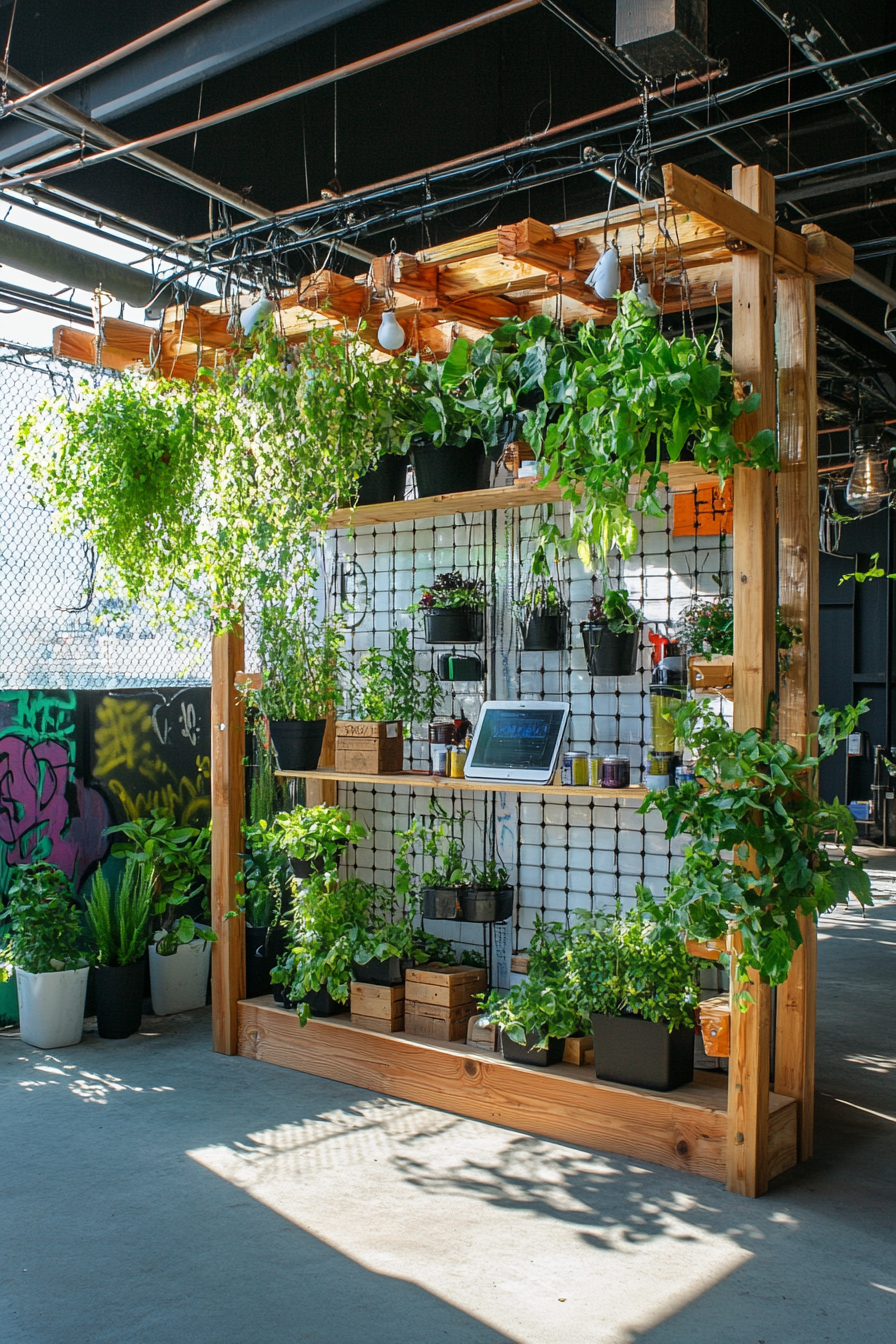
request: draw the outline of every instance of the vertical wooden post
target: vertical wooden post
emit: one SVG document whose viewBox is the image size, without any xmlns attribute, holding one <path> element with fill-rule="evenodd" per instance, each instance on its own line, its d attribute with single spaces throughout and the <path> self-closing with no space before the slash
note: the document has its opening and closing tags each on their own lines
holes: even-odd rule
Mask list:
<svg viewBox="0 0 896 1344">
<path fill-rule="evenodd" d="M 736 469 L 734 483 L 733 595 L 735 648 L 734 669 L 734 727 L 740 731 L 765 725 L 769 699 L 776 682 L 775 611 L 776 607 L 775 500 L 771 473 L 745 467 Z M 727 1189 L 754 1198 L 767 1189 L 771 998 L 769 987 L 752 974 L 748 987 L 753 1002 L 744 1014 L 732 1004 L 728 1106 Z M 761 428 L 775 428 L 774 283 L 772 257 L 757 251 L 735 253 L 732 262 L 732 359 L 736 375 L 762 393 L 762 403 L 757 413 L 737 421 L 738 438 L 748 439 Z M 774 179 L 757 166 L 733 168 L 732 196 L 768 219 L 774 217 Z M 736 954 L 732 956 L 732 994 L 737 984 Z"/>
<path fill-rule="evenodd" d="M 336 806 L 338 799 L 338 783 L 333 780 L 307 778 L 305 789 L 306 805 L 310 807 L 325 804 Z M 319 759 L 319 768 L 335 767 L 335 715 L 332 711 L 328 716 L 326 729 Z"/>
<path fill-rule="evenodd" d="M 243 842 L 245 725 L 243 701 L 234 688 L 235 675 L 244 665 L 244 642 L 241 628 L 213 637 L 212 656 L 211 725 L 211 792 L 212 924 L 218 940 L 212 947 L 212 1013 L 213 1049 L 218 1053 L 235 1054 L 237 1049 L 237 1001 L 245 996 L 245 942 L 244 919 L 225 919 L 226 912 L 236 909 L 237 874 L 240 870 Z"/>
<path fill-rule="evenodd" d="M 778 367 L 779 440 L 781 467 L 777 482 L 779 526 L 779 602 L 783 618 L 800 624 L 802 643 L 793 649 L 787 673 L 781 679 L 779 710 L 779 737 L 804 752 L 817 725 L 815 712 L 818 701 L 818 542 L 819 504 L 817 470 L 817 389 L 814 281 L 808 277 L 778 280 L 776 335 Z M 795 1098 L 798 1104 L 798 1152 L 800 1161 L 812 1156 L 814 1119 L 814 1068 L 817 946 L 815 921 L 810 917 L 799 916 L 804 945 L 796 952 L 788 981 L 777 989 L 775 1091 Z"/>
</svg>

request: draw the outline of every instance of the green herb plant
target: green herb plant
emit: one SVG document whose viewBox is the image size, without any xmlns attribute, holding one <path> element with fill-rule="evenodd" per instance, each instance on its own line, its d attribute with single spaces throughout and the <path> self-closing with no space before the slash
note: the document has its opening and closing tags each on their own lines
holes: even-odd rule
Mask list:
<svg viewBox="0 0 896 1344">
<path fill-rule="evenodd" d="M 469 877 L 463 858 L 462 827 L 469 814 L 466 810 L 451 815 L 436 798 L 431 797 L 427 816 L 414 818 L 407 829 L 396 833 L 399 844 L 394 861 L 396 874 L 395 889 L 399 897 L 406 901 L 414 893 L 428 887 L 458 887 L 467 885 Z M 415 857 L 424 865 L 424 871 L 418 876 L 413 869 Z"/>
<path fill-rule="evenodd" d="M 247 703 L 271 720 L 315 721 L 325 718 L 338 697 L 338 688 L 347 668 L 344 652 L 344 623 L 338 612 L 320 615 L 306 584 L 300 582 L 291 590 L 283 584 L 277 592 L 272 584 L 267 587 L 261 610 L 258 649 L 262 672 L 261 689 L 247 687 L 243 693 Z"/>
<path fill-rule="evenodd" d="M 534 1049 L 548 1049 L 549 1039 L 561 1039 L 590 1028 L 580 1009 L 575 969 L 572 959 L 572 934 L 559 923 L 546 923 L 537 915 L 529 949 L 529 971 L 525 981 L 512 987 L 506 996 L 496 989 L 481 999 L 484 1014 L 516 1043 L 525 1045 L 527 1036 L 537 1035 Z"/>
<path fill-rule="evenodd" d="M 273 825 L 274 838 L 284 852 L 299 861 L 307 862 L 319 868 L 320 872 L 335 879 L 339 862 L 347 845 L 359 843 L 367 837 L 367 830 L 362 824 L 353 820 L 347 811 L 324 804 L 313 807 L 300 807 L 278 814 Z"/>
<path fill-rule="evenodd" d="M 606 589 L 603 594 L 594 596 L 585 621 L 594 624 L 605 624 L 611 633 L 618 635 L 637 632 L 643 621 L 643 613 L 631 605 L 625 588 Z"/>
<path fill-rule="evenodd" d="M 423 672 L 417 666 L 408 630 L 394 630 L 388 654 L 375 647 L 365 651 L 359 662 L 357 678 L 361 688 L 357 700 L 357 716 L 364 720 L 381 722 L 399 720 L 406 724 L 426 723 L 433 717 L 442 694 L 441 684 L 433 671 Z"/>
<path fill-rule="evenodd" d="M 162 936 L 156 944 L 156 952 L 162 956 L 174 955 L 180 945 L 189 943 L 197 938 L 207 941 L 216 941 L 216 934 L 210 929 L 197 925 L 191 917 L 177 914 L 177 910 L 192 900 L 206 895 L 211 875 L 210 850 L 210 829 L 178 825 L 171 813 L 163 809 L 153 809 L 149 816 L 107 828 L 106 834 L 126 837 L 112 845 L 112 855 L 131 859 L 150 873 L 153 917 L 158 920 Z"/>
<path fill-rule="evenodd" d="M 307 1022 L 311 1011 L 303 999 L 306 995 L 324 988 L 339 1002 L 345 1002 L 349 995 L 353 964 L 361 957 L 369 957 L 369 919 L 376 892 L 371 885 L 353 878 L 340 881 L 332 871 L 313 875 L 297 887 L 289 913 L 285 920 L 287 948 L 270 978 L 276 983 L 282 983 L 289 997 L 299 1001 L 297 1010 L 302 1026 Z"/>
<path fill-rule="evenodd" d="M 124 966 L 139 960 L 145 953 L 150 933 L 149 924 L 152 905 L 152 870 L 131 854 L 127 859 L 114 895 L 102 869 L 98 868 L 93 877 L 91 895 L 85 910 L 86 926 L 95 946 L 97 964 L 104 966 Z"/>
<path fill-rule="evenodd" d="M 699 962 L 687 953 L 682 935 L 676 930 L 656 929 L 650 915 L 649 891 L 639 884 L 637 906 L 624 914 L 619 901 L 614 916 L 580 910 L 571 941 L 571 963 L 580 1011 L 586 1019 L 592 1012 L 615 1016 L 634 1014 L 648 1021 L 668 1024 L 669 1030 L 694 1024 L 694 1011 L 699 995 Z"/>
<path fill-rule="evenodd" d="M 3 962 L 27 973 L 37 974 L 74 969 L 88 964 L 79 947 L 81 925 L 73 899 L 71 884 L 62 871 L 47 862 L 36 862 L 13 870 L 5 908 L 0 913 L 1 938 L 0 947 L 0 979 L 9 979 Z"/>
<path fill-rule="evenodd" d="M 737 732 L 700 700 L 684 704 L 674 715 L 675 732 L 695 755 L 697 781 L 649 795 L 640 811 L 658 810 L 666 823 L 666 837 L 687 836 L 682 865 L 671 873 L 664 902 L 650 912 L 657 924 L 656 937 L 672 936 L 671 930 L 700 941 L 724 938 L 729 932 L 742 938 L 743 951 L 736 957 L 740 980 L 750 968 L 773 985 L 786 980 L 795 949 L 803 943 L 797 915 L 816 917 L 853 894 L 862 905 L 871 905 L 870 882 L 853 847 L 858 831 L 847 806 L 822 801 L 813 791 L 813 771 L 854 728 L 868 701 L 841 711 L 818 710 L 817 754 L 803 754 L 765 729 Z M 829 843 L 843 846 L 842 858 L 831 854 Z"/>
<path fill-rule="evenodd" d="M 500 890 L 507 887 L 509 883 L 509 875 L 507 869 L 494 859 L 489 859 L 481 866 L 472 866 L 470 881 L 472 887 L 488 890 Z"/>
</svg>

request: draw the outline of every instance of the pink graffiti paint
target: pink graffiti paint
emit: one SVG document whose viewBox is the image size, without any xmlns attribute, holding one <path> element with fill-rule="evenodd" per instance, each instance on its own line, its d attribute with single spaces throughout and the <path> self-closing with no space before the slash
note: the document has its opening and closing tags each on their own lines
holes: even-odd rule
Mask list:
<svg viewBox="0 0 896 1344">
<path fill-rule="evenodd" d="M 86 870 L 103 856 L 108 846 L 102 832 L 111 820 L 107 806 L 101 795 L 77 779 L 70 788 L 71 768 L 67 747 L 60 743 L 49 741 L 31 744 L 12 734 L 0 736 L 0 843 L 7 845 L 6 864 L 23 864 L 42 858 L 56 865 L 78 884 Z"/>
</svg>

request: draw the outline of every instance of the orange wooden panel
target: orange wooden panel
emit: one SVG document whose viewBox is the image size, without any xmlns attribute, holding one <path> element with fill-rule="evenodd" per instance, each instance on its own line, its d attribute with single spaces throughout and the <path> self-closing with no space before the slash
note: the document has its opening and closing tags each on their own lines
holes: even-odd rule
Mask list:
<svg viewBox="0 0 896 1344">
<path fill-rule="evenodd" d="M 673 537 L 686 536 L 731 534 L 733 530 L 733 515 L 732 492 L 729 481 L 721 491 L 716 483 L 709 481 L 697 485 L 691 492 L 673 495 Z"/>
</svg>

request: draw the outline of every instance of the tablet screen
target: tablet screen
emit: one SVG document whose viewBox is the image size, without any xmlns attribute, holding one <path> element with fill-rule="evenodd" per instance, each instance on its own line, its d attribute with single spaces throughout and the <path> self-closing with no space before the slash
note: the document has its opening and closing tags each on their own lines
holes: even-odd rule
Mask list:
<svg viewBox="0 0 896 1344">
<path fill-rule="evenodd" d="M 518 708 L 486 708 L 471 766 L 483 768 L 533 770 L 551 768 L 558 736 L 562 729 L 565 712 L 561 709 L 551 709 L 527 706 Z"/>
</svg>

